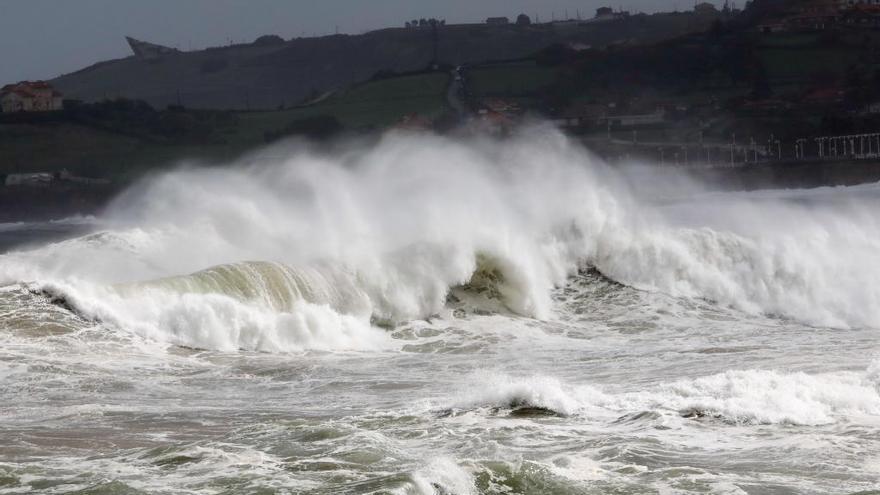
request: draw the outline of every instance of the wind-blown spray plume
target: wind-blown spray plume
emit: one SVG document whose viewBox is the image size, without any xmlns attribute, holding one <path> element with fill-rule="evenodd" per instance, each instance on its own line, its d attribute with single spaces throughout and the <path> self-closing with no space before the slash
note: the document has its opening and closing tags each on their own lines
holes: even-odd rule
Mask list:
<svg viewBox="0 0 880 495">
<path fill-rule="evenodd" d="M 471 290 L 498 299 L 509 311 L 534 318 L 552 318 L 550 291 L 580 269 L 592 267 L 616 282 L 684 297 L 703 298 L 748 312 L 776 314 L 821 326 L 874 326 L 880 324 L 879 264 L 874 261 L 880 239 L 877 222 L 868 213 L 871 200 L 857 198 L 816 209 L 807 199 L 784 200 L 752 195 L 704 195 L 664 205 L 633 196 L 623 177 L 559 133 L 543 128 L 534 128 L 506 141 L 458 141 L 442 137 L 390 134 L 374 144 L 320 153 L 303 146 L 274 148 L 248 158 L 250 165 L 181 169 L 153 177 L 118 197 L 102 220 L 105 231 L 0 258 L 0 278 L 9 283 L 25 281 L 61 294 L 80 312 L 153 338 L 196 347 L 269 350 L 380 348 L 389 344 L 385 332 L 376 328 L 443 312 L 451 289 Z"/>
</svg>

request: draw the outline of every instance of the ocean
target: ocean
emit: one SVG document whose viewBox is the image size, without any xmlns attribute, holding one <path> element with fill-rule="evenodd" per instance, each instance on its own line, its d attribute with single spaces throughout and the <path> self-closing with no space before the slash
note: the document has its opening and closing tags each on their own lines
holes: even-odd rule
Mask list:
<svg viewBox="0 0 880 495">
<path fill-rule="evenodd" d="M 327 152 L 301 144 L 277 146 L 223 167 L 187 164 L 148 178 L 122 194 L 99 216 L 0 226 L 0 493 L 80 494 L 847 494 L 880 492 L 880 185 L 759 192 L 716 192 L 675 172 L 647 173 L 647 166 L 609 167 L 573 141 L 550 129 L 534 128 L 503 141 L 389 134 L 376 143 L 349 143 Z"/>
</svg>

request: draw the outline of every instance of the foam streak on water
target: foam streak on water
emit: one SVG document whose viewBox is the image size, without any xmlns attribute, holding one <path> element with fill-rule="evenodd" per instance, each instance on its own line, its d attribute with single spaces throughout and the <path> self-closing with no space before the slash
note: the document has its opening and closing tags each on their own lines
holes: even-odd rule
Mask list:
<svg viewBox="0 0 880 495">
<path fill-rule="evenodd" d="M 16 237 L 24 244 L 0 257 L 0 493 L 379 493 L 424 494 L 597 493 L 849 493 L 877 489 L 880 476 L 880 262 L 880 187 L 710 194 L 680 178 L 655 185 L 651 197 L 633 193 L 628 184 L 645 180 L 639 169 L 612 170 L 553 130 L 535 128 L 503 142 L 400 135 L 320 153 L 301 145 L 284 145 L 223 168 L 187 167 L 152 178 L 122 195 L 102 218 L 76 220 L 76 229 L 62 232 L 42 224 L 7 226 L 4 243 Z"/>
</svg>

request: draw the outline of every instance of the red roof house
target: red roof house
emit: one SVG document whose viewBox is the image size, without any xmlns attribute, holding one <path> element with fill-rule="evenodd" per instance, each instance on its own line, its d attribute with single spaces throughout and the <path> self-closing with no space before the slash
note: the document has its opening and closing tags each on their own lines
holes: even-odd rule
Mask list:
<svg viewBox="0 0 880 495">
<path fill-rule="evenodd" d="M 61 110 L 63 106 L 61 93 L 57 91 L 49 84 L 43 81 L 23 81 L 18 83 L 4 86 L 0 89 L 0 107 L 3 113 L 44 111 L 52 111 Z"/>
</svg>

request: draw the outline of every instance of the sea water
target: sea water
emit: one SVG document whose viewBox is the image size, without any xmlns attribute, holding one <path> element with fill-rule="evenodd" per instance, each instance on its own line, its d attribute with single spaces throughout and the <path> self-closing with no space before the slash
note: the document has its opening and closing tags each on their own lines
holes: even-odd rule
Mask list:
<svg viewBox="0 0 880 495">
<path fill-rule="evenodd" d="M 849 494 L 880 489 L 880 222 L 880 185 L 809 190 L 713 193 L 678 176 L 672 188 L 636 171 L 611 168 L 555 131 L 537 128 L 503 141 L 390 134 L 375 144 L 354 143 L 329 152 L 299 144 L 273 148 L 239 163 L 211 167 L 187 166 L 148 179 L 123 194 L 101 216 L 59 223 L 2 225 L 5 252 L 0 260 L 0 493 L 586 494 L 590 493 Z"/>
</svg>

